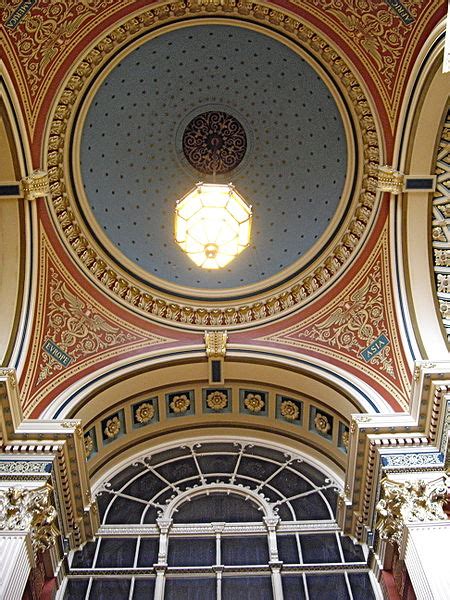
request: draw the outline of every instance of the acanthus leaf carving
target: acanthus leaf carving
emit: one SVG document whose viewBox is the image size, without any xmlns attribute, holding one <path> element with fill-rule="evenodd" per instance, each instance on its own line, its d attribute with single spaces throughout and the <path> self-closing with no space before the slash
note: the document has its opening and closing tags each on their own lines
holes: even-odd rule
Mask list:
<svg viewBox="0 0 450 600">
<path fill-rule="evenodd" d="M 57 516 L 56 508 L 52 505 L 50 494 L 51 488 L 47 485 L 38 488 L 29 490 L 29 489 L 17 487 L 0 490 L 0 531 L 30 531 L 33 549 L 35 555 L 45 551 L 53 545 L 59 532 L 54 523 Z"/>
<path fill-rule="evenodd" d="M 376 527 L 379 532 L 381 539 L 394 543 L 400 544 L 402 539 L 404 525 L 417 521 L 421 522 L 447 520 L 447 516 L 443 509 L 447 491 L 443 478 L 428 483 L 422 480 L 399 482 L 386 478 L 381 482 L 382 496 L 377 505 L 376 509 L 378 516 Z"/>
</svg>

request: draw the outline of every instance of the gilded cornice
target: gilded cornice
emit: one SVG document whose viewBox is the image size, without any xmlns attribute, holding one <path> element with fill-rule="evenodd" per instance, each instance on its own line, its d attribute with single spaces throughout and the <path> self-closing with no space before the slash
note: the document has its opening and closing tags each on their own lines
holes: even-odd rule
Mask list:
<svg viewBox="0 0 450 600">
<path fill-rule="evenodd" d="M 197 327 L 243 326 L 291 311 L 318 295 L 338 277 L 360 246 L 367 228 L 372 221 L 377 203 L 376 187 L 380 150 L 379 134 L 375 118 L 363 88 L 351 68 L 333 47 L 291 13 L 257 2 L 225 0 L 219 4 L 198 0 L 191 0 L 187 2 L 164 3 L 135 15 L 109 31 L 72 68 L 53 111 L 47 146 L 47 166 L 52 196 L 53 214 L 64 238 L 84 271 L 103 288 L 105 292 L 138 311 L 164 321 Z M 78 215 L 76 204 L 65 176 L 69 152 L 71 132 L 75 124 L 72 116 L 87 88 L 101 71 L 104 64 L 136 38 L 157 27 L 197 15 L 235 19 L 241 18 L 280 32 L 304 48 L 322 64 L 346 96 L 357 131 L 356 138 L 361 140 L 361 173 L 346 221 L 337 237 L 336 242 L 308 272 L 291 280 L 271 293 L 255 295 L 255 300 L 241 304 L 210 302 L 183 302 L 143 285 L 118 269 L 116 265 L 93 244 Z"/>
<path fill-rule="evenodd" d="M 446 455 L 448 451 L 448 435 L 450 414 L 449 387 L 449 362 L 431 363 L 423 361 L 416 363 L 411 394 L 409 413 L 392 415 L 384 414 L 365 414 L 353 415 L 350 427 L 349 459 L 347 468 L 344 492 L 339 502 L 338 519 L 345 532 L 351 532 L 359 541 L 367 541 L 368 534 L 375 531 L 377 524 L 376 508 L 380 495 L 380 485 L 383 475 L 403 479 L 427 479 L 439 477 L 446 469 Z"/>
</svg>

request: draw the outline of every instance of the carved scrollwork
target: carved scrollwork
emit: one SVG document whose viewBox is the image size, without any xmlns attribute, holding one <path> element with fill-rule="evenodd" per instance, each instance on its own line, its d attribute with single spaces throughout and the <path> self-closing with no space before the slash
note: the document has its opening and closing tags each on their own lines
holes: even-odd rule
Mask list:
<svg viewBox="0 0 450 600">
<path fill-rule="evenodd" d="M 447 516 L 443 509 L 447 490 L 442 478 L 436 481 L 428 483 L 422 480 L 400 482 L 392 481 L 386 478 L 381 482 L 382 496 L 376 507 L 378 518 L 376 527 L 379 532 L 381 538 L 392 543 L 401 543 L 404 525 L 413 522 L 421 522 L 447 520 Z"/>
<path fill-rule="evenodd" d="M 49 485 L 32 490 L 16 487 L 0 491 L 0 530 L 27 531 L 31 533 L 33 550 L 36 555 L 50 548 L 55 542 L 56 538 L 59 533 L 54 523 L 58 514 L 51 502 Z"/>
</svg>

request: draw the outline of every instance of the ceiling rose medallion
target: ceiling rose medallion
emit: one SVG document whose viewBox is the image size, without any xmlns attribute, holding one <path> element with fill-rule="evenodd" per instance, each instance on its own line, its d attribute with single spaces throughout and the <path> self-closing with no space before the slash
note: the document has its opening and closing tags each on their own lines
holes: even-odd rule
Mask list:
<svg viewBox="0 0 450 600">
<path fill-rule="evenodd" d="M 236 118 L 224 112 L 218 111 L 208 111 L 197 116 L 188 123 L 183 136 L 183 152 L 190 165 L 204 175 L 212 175 L 213 183 L 198 183 L 195 188 L 177 202 L 175 210 L 175 239 L 181 248 L 197 266 L 207 269 L 220 269 L 227 265 L 249 245 L 252 219 L 252 209 L 232 184 L 215 184 L 215 176 L 228 173 L 237 167 L 244 157 L 247 146 L 245 130 Z"/>
</svg>

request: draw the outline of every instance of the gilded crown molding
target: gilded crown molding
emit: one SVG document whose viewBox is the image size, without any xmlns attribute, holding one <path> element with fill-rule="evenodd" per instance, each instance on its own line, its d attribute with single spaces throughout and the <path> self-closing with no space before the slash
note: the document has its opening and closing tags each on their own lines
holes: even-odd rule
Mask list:
<svg viewBox="0 0 450 600">
<path fill-rule="evenodd" d="M 368 225 L 373 218 L 377 197 L 377 184 L 380 144 L 376 121 L 363 88 L 353 70 L 330 44 L 301 22 L 297 16 L 280 8 L 272 8 L 262 3 L 243 0 L 223 0 L 219 2 L 208 0 L 190 0 L 160 4 L 155 8 L 143 10 L 106 33 L 72 68 L 56 104 L 48 131 L 47 150 L 47 164 L 54 215 L 65 239 L 85 271 L 107 292 L 141 313 L 146 313 L 156 319 L 196 327 L 243 326 L 293 310 L 321 292 L 337 277 L 357 251 Z M 358 137 L 361 141 L 361 179 L 359 187 L 352 200 L 346 224 L 336 242 L 309 273 L 295 277 L 272 292 L 244 304 L 234 303 L 180 301 L 140 283 L 119 270 L 115 263 L 100 252 L 84 230 L 66 179 L 64 164 L 68 158 L 70 133 L 75 124 L 71 115 L 84 92 L 111 57 L 137 37 L 162 25 L 196 16 L 223 17 L 238 19 L 242 17 L 257 24 L 263 24 L 285 35 L 313 54 L 344 91 L 352 110 Z"/>
</svg>

